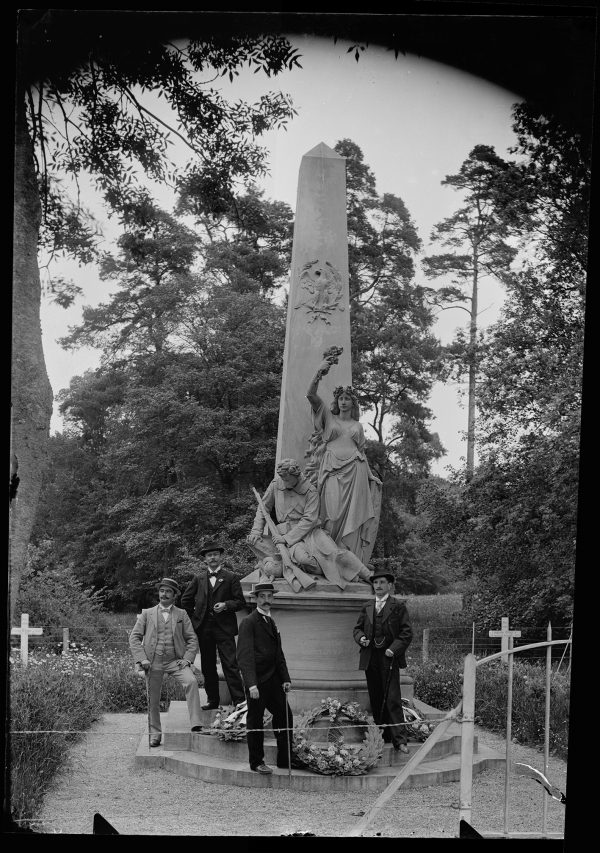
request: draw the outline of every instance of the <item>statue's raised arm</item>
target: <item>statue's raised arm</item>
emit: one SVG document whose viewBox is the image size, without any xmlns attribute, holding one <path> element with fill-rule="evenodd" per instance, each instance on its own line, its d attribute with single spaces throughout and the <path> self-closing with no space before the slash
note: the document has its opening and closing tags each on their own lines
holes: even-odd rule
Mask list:
<svg viewBox="0 0 600 853">
<path fill-rule="evenodd" d="M 321 378 L 328 373 L 332 365 L 338 363 L 339 356 L 342 354 L 344 348 L 333 346 L 323 353 L 323 359 L 310 383 L 306 396 L 310 403 L 313 411 L 315 412 L 324 404 L 317 392 L 318 386 Z"/>
</svg>

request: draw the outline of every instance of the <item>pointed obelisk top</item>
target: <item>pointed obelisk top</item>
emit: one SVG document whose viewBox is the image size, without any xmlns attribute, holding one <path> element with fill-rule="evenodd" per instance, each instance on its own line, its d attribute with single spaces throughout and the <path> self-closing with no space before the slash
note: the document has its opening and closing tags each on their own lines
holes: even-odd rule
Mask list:
<svg viewBox="0 0 600 853">
<path fill-rule="evenodd" d="M 324 158 L 347 159 L 341 156 L 333 149 L 326 145 L 325 143 L 321 142 L 316 146 L 305 154 L 304 157 L 317 157 Z"/>
<path fill-rule="evenodd" d="M 300 163 L 291 266 L 276 459 L 295 458 L 303 469 L 314 427 L 311 408 L 306 397 L 310 384 L 327 350 L 333 345 L 344 349 L 337 365 L 320 380 L 319 394 L 330 403 L 335 386 L 352 385 L 346 196 L 346 159 L 321 142 L 303 156 Z"/>
</svg>

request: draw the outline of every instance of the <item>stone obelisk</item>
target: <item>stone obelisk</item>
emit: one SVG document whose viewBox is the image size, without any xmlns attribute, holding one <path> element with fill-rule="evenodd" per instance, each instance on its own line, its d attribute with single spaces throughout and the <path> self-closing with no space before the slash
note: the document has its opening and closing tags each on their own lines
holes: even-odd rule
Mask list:
<svg viewBox="0 0 600 853">
<path fill-rule="evenodd" d="M 343 352 L 334 370 L 322 379 L 319 392 L 324 399 L 332 400 L 335 385 L 351 385 L 350 327 L 345 159 L 322 142 L 303 156 L 300 166 L 293 243 L 276 458 L 295 458 L 304 468 L 308 439 L 312 432 L 311 411 L 306 399 L 306 392 L 325 351 L 332 345 L 343 347 Z"/>
</svg>

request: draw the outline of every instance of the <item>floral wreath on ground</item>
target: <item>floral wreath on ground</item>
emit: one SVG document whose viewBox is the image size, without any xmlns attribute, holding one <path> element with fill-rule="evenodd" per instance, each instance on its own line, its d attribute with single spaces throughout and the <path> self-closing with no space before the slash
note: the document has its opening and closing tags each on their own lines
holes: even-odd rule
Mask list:
<svg viewBox="0 0 600 853">
<path fill-rule="evenodd" d="M 294 727 L 293 750 L 296 757 L 305 765 L 306 769 L 325 775 L 363 775 L 375 765 L 382 755 L 384 743 L 380 730 L 371 717 L 355 702 L 342 702 L 334 698 L 321 699 L 321 705 L 307 712 L 297 719 Z M 308 740 L 307 731 L 315 722 L 329 717 L 330 724 L 327 734 L 328 746 L 320 746 Z M 365 732 L 362 744 L 346 744 L 343 735 L 343 727 L 348 724 L 361 727 Z"/>
<path fill-rule="evenodd" d="M 410 737 L 411 736 L 420 741 L 425 741 L 429 736 L 435 727 L 434 723 L 428 722 L 423 718 L 414 706 L 409 699 L 402 698 L 403 711 L 405 722 L 409 724 L 406 728 L 407 734 Z"/>
<path fill-rule="evenodd" d="M 218 710 L 211 725 L 208 733 L 217 735 L 221 740 L 228 741 L 240 741 L 245 739 L 246 735 L 247 701 L 245 701 L 232 708 L 226 708 Z M 265 727 L 272 721 L 272 714 L 265 710 L 263 718 L 263 726 Z"/>
</svg>

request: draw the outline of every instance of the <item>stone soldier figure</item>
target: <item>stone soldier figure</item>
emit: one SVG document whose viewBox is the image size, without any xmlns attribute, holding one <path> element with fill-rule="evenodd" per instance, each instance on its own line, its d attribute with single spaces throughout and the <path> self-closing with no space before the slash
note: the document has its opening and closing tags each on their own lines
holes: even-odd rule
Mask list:
<svg viewBox="0 0 600 853">
<path fill-rule="evenodd" d="M 364 606 L 360 613 L 353 633 L 355 641 L 361 646 L 359 668 L 365 670 L 371 708 L 375 722 L 379 725 L 389 724 L 383 732 L 384 740 L 391 741 L 394 749 L 408 754 L 407 737 L 400 688 L 399 669 L 406 667 L 405 652 L 412 639 L 412 631 L 406 606 L 392 597 L 394 574 L 383 571 L 376 571 L 371 578 L 376 598 Z"/>
<path fill-rule="evenodd" d="M 292 561 L 310 575 L 324 576 L 328 581 L 343 590 L 351 581 L 369 581 L 370 572 L 352 552 L 336 543 L 321 527 L 319 516 L 319 498 L 316 488 L 303 474 L 297 461 L 291 458 L 281 460 L 276 469 L 276 476 L 269 485 L 262 499 L 267 511 L 275 510 L 278 536 L 275 538 L 265 533 L 265 521 L 261 509 L 257 510 L 248 540 L 254 551 L 262 560 L 262 574 L 275 578 L 283 575 L 282 563 L 276 548 L 276 544 L 283 544 L 288 548 Z"/>
</svg>

